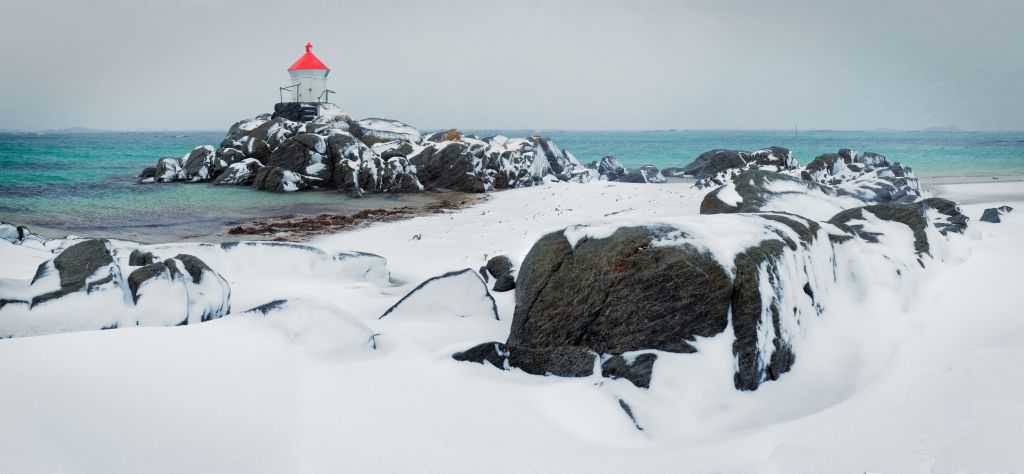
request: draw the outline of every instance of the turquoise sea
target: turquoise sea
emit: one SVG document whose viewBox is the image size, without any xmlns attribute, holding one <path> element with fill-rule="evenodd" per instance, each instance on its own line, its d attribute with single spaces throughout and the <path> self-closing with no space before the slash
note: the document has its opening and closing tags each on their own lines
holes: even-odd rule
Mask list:
<svg viewBox="0 0 1024 474">
<path fill-rule="evenodd" d="M 402 202 L 416 197 L 386 196 L 357 200 L 339 194 L 314 192 L 278 195 L 242 188 L 192 184 L 137 185 L 134 178 L 142 167 L 153 165 L 159 156 L 180 156 L 199 144 L 219 144 L 225 132 L 90 132 L 86 133 L 0 133 L 0 220 L 26 225 L 45 235 L 60 236 L 69 233 L 84 235 L 112 235 L 155 240 L 212 233 L 229 223 L 262 217 L 317 212 L 340 212 L 382 206 L 382 200 Z M 652 164 L 660 168 L 685 165 L 706 150 L 717 148 L 756 149 L 773 145 L 789 147 L 801 163 L 844 147 L 862 151 L 875 151 L 912 167 L 925 182 L 1024 178 L 1024 132 L 920 132 L 786 131 L 577 131 L 481 130 L 472 133 L 524 136 L 540 132 L 571 152 L 584 164 L 610 153 L 629 166 Z"/>
</svg>

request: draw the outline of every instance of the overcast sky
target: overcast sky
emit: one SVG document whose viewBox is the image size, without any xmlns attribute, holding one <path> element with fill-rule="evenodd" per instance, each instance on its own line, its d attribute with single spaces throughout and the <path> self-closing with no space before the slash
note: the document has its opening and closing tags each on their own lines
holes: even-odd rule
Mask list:
<svg viewBox="0 0 1024 474">
<path fill-rule="evenodd" d="M 615 129 L 787 129 L 792 127 L 841 129 L 912 128 L 953 125 L 968 129 L 1024 129 L 1024 1 L 593 1 L 263 1 L 164 0 L 157 2 L 98 0 L 0 0 L 0 128 L 35 129 L 77 126 L 111 129 L 223 130 L 238 119 L 270 112 L 288 78 L 285 69 L 300 56 L 307 40 L 332 71 L 327 81 L 334 101 L 356 118 L 375 116 L 399 119 L 420 128 Z"/>
</svg>

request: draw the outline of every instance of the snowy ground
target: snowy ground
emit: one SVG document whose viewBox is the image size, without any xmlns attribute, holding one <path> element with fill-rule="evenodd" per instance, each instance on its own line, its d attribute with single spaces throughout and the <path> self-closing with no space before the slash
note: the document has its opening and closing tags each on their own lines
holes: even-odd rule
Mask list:
<svg viewBox="0 0 1024 474">
<path fill-rule="evenodd" d="M 1024 469 L 1024 365 L 1024 313 L 1019 304 L 1019 274 L 1024 265 L 1024 183 L 943 185 L 940 196 L 962 201 L 972 222 L 966 236 L 952 236 L 948 260 L 933 262 L 913 286 L 911 302 L 896 301 L 887 290 L 830 310 L 807 330 L 807 341 L 792 371 L 752 393 L 733 390 L 729 333 L 699 342 L 699 354 L 661 356 L 649 391 L 620 380 L 541 377 L 451 360 L 450 355 L 480 342 L 506 339 L 514 305 L 512 293 L 494 293 L 500 317 L 377 317 L 424 279 L 462 268 L 479 268 L 491 255 L 506 254 L 517 264 L 540 235 L 579 222 L 696 215 L 703 193 L 683 183 L 640 185 L 606 183 L 560 184 L 494 193 L 488 201 L 456 213 L 426 216 L 316 239 L 313 244 L 327 251 L 358 250 L 386 256 L 394 284 L 340 283 L 323 278 L 232 281 L 235 311 L 280 297 L 305 297 L 337 305 L 376 332 L 377 350 L 352 350 L 346 327 L 312 305 L 295 318 L 230 317 L 194 326 L 122 329 L 0 340 L 0 470 L 8 472 L 633 472 L 1004 472 Z M 30 274 L 45 256 L 3 256 L 0 278 Z M 1007 204 L 1018 208 L 999 225 L 977 222 L 984 208 Z M 645 430 L 639 432 L 617 404 L 620 398 L 629 402 Z"/>
</svg>

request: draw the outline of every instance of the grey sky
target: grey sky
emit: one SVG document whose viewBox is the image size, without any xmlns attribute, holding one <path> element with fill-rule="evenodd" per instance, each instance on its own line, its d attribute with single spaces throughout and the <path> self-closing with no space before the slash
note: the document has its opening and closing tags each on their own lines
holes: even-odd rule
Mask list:
<svg viewBox="0 0 1024 474">
<path fill-rule="evenodd" d="M 238 119 L 271 111 L 289 67 L 310 40 L 317 54 L 332 70 L 327 86 L 338 92 L 332 99 L 355 117 L 379 116 L 400 119 L 418 127 L 565 129 L 767 128 L 906 129 L 951 125 L 969 129 L 1024 129 L 1024 1 L 642 1 L 304 1 L 213 2 L 209 0 L 117 1 L 0 0 L 0 128 L 32 129 L 75 126 L 115 129 L 222 130 Z"/>
</svg>

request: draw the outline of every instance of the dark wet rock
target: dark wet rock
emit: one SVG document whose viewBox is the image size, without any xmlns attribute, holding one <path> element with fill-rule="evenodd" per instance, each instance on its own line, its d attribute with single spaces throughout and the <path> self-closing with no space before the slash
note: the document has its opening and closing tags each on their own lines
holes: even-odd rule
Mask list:
<svg viewBox="0 0 1024 474">
<path fill-rule="evenodd" d="M 602 376 L 615 379 L 622 378 L 628 380 L 635 385 L 642 388 L 649 388 L 653 371 L 654 363 L 657 358 L 657 354 L 645 353 L 630 357 L 619 355 L 612 356 L 601 363 Z"/>
<path fill-rule="evenodd" d="M 156 260 L 155 256 L 150 252 L 139 249 L 133 249 L 129 256 L 128 263 L 131 266 L 142 266 L 149 265 L 155 262 Z"/>
<path fill-rule="evenodd" d="M 452 355 L 452 358 L 457 361 L 481 363 L 488 362 L 497 368 L 506 369 L 506 364 L 508 356 L 508 352 L 504 344 L 499 342 L 488 342 L 479 344 L 464 351 L 458 352 Z"/>
<path fill-rule="evenodd" d="M 980 221 L 984 222 L 995 223 L 1001 223 L 1001 216 L 1013 211 L 1013 207 L 1009 206 L 1001 206 L 997 208 L 991 208 L 985 209 L 981 218 L 980 217 Z"/>
<path fill-rule="evenodd" d="M 534 375 L 551 375 L 567 377 L 583 377 L 593 375 L 597 354 L 584 347 L 576 346 L 566 346 L 539 348 L 525 348 L 511 347 L 499 342 L 491 342 L 478 345 L 464 351 L 453 354 L 453 360 L 481 363 L 485 361 L 501 369 L 516 368 Z"/>
<path fill-rule="evenodd" d="M 489 259 L 486 265 L 486 268 L 490 275 L 496 278 L 500 277 L 511 272 L 513 265 L 510 259 L 506 256 L 502 255 L 498 255 Z"/>
<path fill-rule="evenodd" d="M 513 290 L 516 288 L 515 283 L 515 278 L 510 272 L 496 278 L 492 290 L 496 292 L 505 292 Z"/>
</svg>

